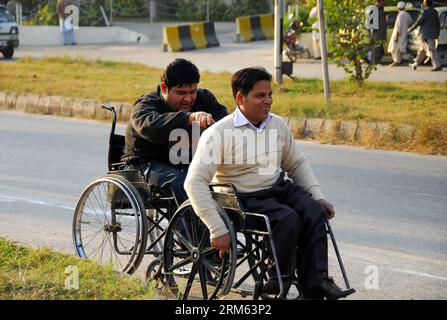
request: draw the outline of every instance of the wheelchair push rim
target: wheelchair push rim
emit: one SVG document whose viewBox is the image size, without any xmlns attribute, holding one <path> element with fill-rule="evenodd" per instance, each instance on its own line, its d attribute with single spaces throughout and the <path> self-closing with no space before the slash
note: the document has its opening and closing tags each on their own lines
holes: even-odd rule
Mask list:
<svg viewBox="0 0 447 320">
<path fill-rule="evenodd" d="M 168 289 L 179 298 L 184 300 L 191 299 L 209 300 L 218 298 L 227 294 L 230 290 L 234 279 L 236 266 L 236 244 L 235 233 L 228 217 L 224 214 L 223 219 L 227 228 L 230 232 L 231 242 L 230 250 L 226 254 L 224 259 L 219 259 L 217 250 L 210 246 L 209 235 L 208 229 L 196 215 L 189 201 L 187 201 L 179 208 L 170 223 L 165 238 L 164 250 L 163 254 L 164 272 Z"/>
<path fill-rule="evenodd" d="M 75 251 L 79 257 L 88 259 L 104 265 L 111 265 L 115 271 L 132 274 L 138 267 L 144 255 L 147 239 L 147 219 L 144 205 L 135 187 L 127 180 L 119 176 L 109 175 L 97 179 L 87 186 L 78 200 L 73 220 L 73 239 Z"/>
</svg>

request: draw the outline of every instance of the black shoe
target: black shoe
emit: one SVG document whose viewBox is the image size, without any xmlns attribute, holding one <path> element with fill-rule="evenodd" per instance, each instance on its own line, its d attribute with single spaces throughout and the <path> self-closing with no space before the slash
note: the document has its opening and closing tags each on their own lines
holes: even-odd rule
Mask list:
<svg viewBox="0 0 447 320">
<path fill-rule="evenodd" d="M 430 70 L 430 71 L 434 72 L 443 70 L 442 69 L 442 67 L 436 67 L 438 68 L 434 68 Z"/>
<path fill-rule="evenodd" d="M 270 278 L 263 286 L 261 291 L 260 296 L 263 300 L 276 300 L 280 298 L 278 296 L 280 292 L 279 284 L 277 278 Z"/>
<path fill-rule="evenodd" d="M 341 298 L 344 298 L 351 294 L 355 293 L 355 289 L 352 288 L 348 289 L 342 289 L 336 285 L 332 277 L 328 277 L 324 279 L 320 285 L 320 288 L 324 295 L 328 300 L 337 300 Z"/>
<path fill-rule="evenodd" d="M 272 277 L 264 284 L 261 291 L 260 296 L 263 300 L 279 300 L 286 299 L 287 295 L 288 292 L 292 283 L 292 279 L 288 277 L 283 278 L 283 289 L 284 291 L 282 295 L 278 295 L 280 294 L 280 288 L 278 280 L 276 277 Z"/>
</svg>

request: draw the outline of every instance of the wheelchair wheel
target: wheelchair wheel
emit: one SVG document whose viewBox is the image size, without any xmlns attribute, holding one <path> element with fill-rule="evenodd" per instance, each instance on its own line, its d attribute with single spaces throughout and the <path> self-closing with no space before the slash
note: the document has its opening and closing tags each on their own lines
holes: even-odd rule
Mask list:
<svg viewBox="0 0 447 320">
<path fill-rule="evenodd" d="M 236 267 L 237 258 L 236 243 L 236 236 L 229 218 L 225 213 L 220 213 L 223 219 L 227 228 L 230 232 L 231 242 L 231 246 L 229 252 L 225 255 L 224 259 L 220 259 L 217 250 L 211 247 L 209 239 L 209 233 L 208 229 L 196 215 L 189 201 L 187 201 L 180 206 L 170 223 L 166 234 L 163 255 L 165 275 L 168 288 L 181 299 L 199 299 L 208 300 L 215 299 L 227 294 L 231 288 L 234 278 Z"/>
<path fill-rule="evenodd" d="M 108 175 L 98 178 L 85 188 L 78 201 L 73 220 L 73 238 L 75 250 L 79 257 L 86 258 L 101 264 L 111 264 L 114 269 L 121 272 L 132 274 L 138 267 L 145 252 L 147 237 L 147 219 L 144 205 L 138 192 L 130 182 L 118 175 Z"/>
</svg>

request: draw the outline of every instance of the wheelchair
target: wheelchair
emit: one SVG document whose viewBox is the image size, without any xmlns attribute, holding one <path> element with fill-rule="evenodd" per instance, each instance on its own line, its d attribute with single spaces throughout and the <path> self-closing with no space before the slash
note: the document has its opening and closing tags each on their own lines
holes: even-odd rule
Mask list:
<svg viewBox="0 0 447 320">
<path fill-rule="evenodd" d="M 168 223 L 178 205 L 175 195 L 168 189 L 162 189 L 148 183 L 144 173 L 140 171 L 137 164 L 121 162 L 125 141 L 124 136 L 116 134 L 115 130 L 117 117 L 115 109 L 111 104 L 101 106 L 112 113 L 112 126 L 109 139 L 108 162 L 108 170 L 107 174 L 96 179 L 87 186 L 80 196 L 75 209 L 72 228 L 73 240 L 75 251 L 79 257 L 110 265 L 115 271 L 131 274 L 135 272 L 146 254 L 153 255 L 156 259 L 152 261 L 146 274 L 153 272 L 156 267 L 160 268 L 160 257 L 163 251 L 163 241 Z"/>
<path fill-rule="evenodd" d="M 272 231 L 268 217 L 262 214 L 242 211 L 235 186 L 231 184 L 211 184 L 210 188 L 213 199 L 217 203 L 218 211 L 228 230 L 231 241 L 231 247 L 223 259 L 218 258 L 216 250 L 210 246 L 208 229 L 196 215 L 189 199 L 178 208 L 167 229 L 163 252 L 164 284 L 181 299 L 218 299 L 232 292 L 244 297 L 251 295 L 255 301 L 261 297 L 264 281 L 268 280 L 267 273 L 269 269 L 273 269 L 279 279 L 281 279 L 275 247 L 272 236 Z M 344 280 L 346 287 L 346 296 L 356 292 L 350 286 L 330 223 L 326 219 L 326 233 L 330 236 Z M 283 280 L 279 281 L 279 292 L 277 296 L 269 299 L 303 299 L 303 295 L 300 289 L 299 280 L 295 274 L 291 289 L 292 295 L 286 296 Z M 264 228 L 252 229 L 247 222 L 248 217 L 252 219 L 259 219 L 260 223 L 255 225 L 264 225 Z"/>
</svg>

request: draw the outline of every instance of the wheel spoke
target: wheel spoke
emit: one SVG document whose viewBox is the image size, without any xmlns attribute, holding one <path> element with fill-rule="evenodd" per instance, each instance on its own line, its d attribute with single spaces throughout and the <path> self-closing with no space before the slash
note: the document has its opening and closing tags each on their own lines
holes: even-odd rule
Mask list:
<svg viewBox="0 0 447 320">
<path fill-rule="evenodd" d="M 106 237 L 105 233 L 103 233 L 103 237 L 100 245 L 95 249 L 94 250 L 91 254 L 93 255 L 93 258 L 95 258 L 97 254 L 100 250 L 100 247 L 101 249 L 103 245 Z"/>
<path fill-rule="evenodd" d="M 100 209 L 103 211 L 103 215 L 108 224 L 110 224 L 110 223 L 107 216 L 107 212 L 104 212 L 104 209 L 100 201 L 98 201 L 98 199 L 96 195 L 95 191 L 97 188 L 96 186 L 92 191 L 92 193 L 96 201 L 99 205 Z M 96 213 L 96 210 L 95 211 Z"/>
<path fill-rule="evenodd" d="M 99 222 L 100 225 L 105 225 L 105 218 L 101 219 L 97 212 L 95 207 L 92 203 L 90 199 L 90 197 L 88 197 L 87 200 L 90 204 L 90 206 L 87 205 L 87 203 L 84 204 L 94 212 L 98 222 Z"/>
<path fill-rule="evenodd" d="M 193 282 L 196 274 L 197 272 L 197 264 L 193 264 L 187 283 L 183 297 L 184 300 L 186 300 L 188 296 Z"/>
<path fill-rule="evenodd" d="M 204 266 L 201 264 L 200 263 L 198 267 L 200 283 L 202 291 L 203 300 L 208 300 L 207 283 L 207 281 Z"/>
<path fill-rule="evenodd" d="M 177 269 L 179 269 L 184 266 L 190 263 L 191 263 L 191 258 L 189 255 L 188 257 L 175 264 L 168 269 L 167 272 L 173 272 Z"/>
<path fill-rule="evenodd" d="M 191 244 L 194 243 L 190 231 L 188 227 L 187 218 L 185 214 L 183 215 L 182 215 L 180 219 L 181 219 L 181 224 L 182 222 L 183 229 L 186 234 L 187 238 Z M 180 228 L 178 229 L 182 230 L 180 225 Z"/>
<path fill-rule="evenodd" d="M 99 231 L 93 234 L 91 234 L 85 237 L 84 239 L 93 235 L 95 236 L 87 242 L 89 243 L 85 244 L 83 242 L 83 245 L 82 245 L 84 249 L 96 238 L 96 236 L 100 234 L 102 230 L 99 230 Z"/>
<path fill-rule="evenodd" d="M 210 261 L 208 261 L 204 259 L 205 260 L 202 260 L 203 265 L 211 272 L 216 276 L 219 277 L 220 275 L 220 271 L 213 266 L 213 265 L 208 262 Z"/>
<path fill-rule="evenodd" d="M 190 207 L 189 213 L 191 229 L 192 237 L 192 244 L 195 246 L 197 246 L 197 226 L 195 217 L 193 213 L 192 214 L 192 210 Z"/>
<path fill-rule="evenodd" d="M 180 232 L 174 229 L 173 230 L 172 230 L 174 233 L 176 235 L 181 242 L 181 243 L 178 244 L 181 246 L 183 245 L 186 246 L 188 250 L 192 250 L 193 246 L 193 245 L 184 238 L 183 235 L 180 234 Z"/>
</svg>

